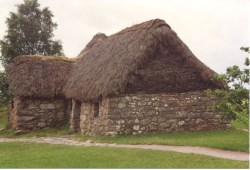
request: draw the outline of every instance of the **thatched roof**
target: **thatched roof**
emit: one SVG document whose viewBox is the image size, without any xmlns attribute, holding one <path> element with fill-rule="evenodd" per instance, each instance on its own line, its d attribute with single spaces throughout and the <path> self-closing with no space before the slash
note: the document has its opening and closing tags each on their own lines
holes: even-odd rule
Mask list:
<svg viewBox="0 0 250 170">
<path fill-rule="evenodd" d="M 94 35 L 92 39 L 80 53 L 76 58 L 78 59 L 84 57 L 84 56 L 93 46 L 106 39 L 107 39 L 107 36 L 103 33 L 96 33 L 98 34 Z"/>
<path fill-rule="evenodd" d="M 13 90 L 14 94 L 17 96 L 32 97 L 51 98 L 63 96 L 62 89 L 65 83 L 71 69 L 71 63 L 75 61 L 65 57 L 35 56 L 19 56 L 14 59 L 7 67 L 7 71 L 8 83 L 11 90 Z"/>
<path fill-rule="evenodd" d="M 194 55 L 184 43 L 180 39 L 172 29 L 162 20 L 156 19 L 132 26 L 121 31 L 106 38 L 105 41 L 102 41 L 90 48 L 81 60 L 76 63 L 68 80 L 64 88 L 64 90 L 66 97 L 82 101 L 97 100 L 103 97 L 122 93 L 128 83 L 132 83 L 139 67 L 145 64 L 150 58 L 155 57 L 155 54 L 162 48 L 169 48 L 177 57 L 181 57 L 196 69 L 200 74 L 201 78 L 205 81 L 212 83 L 216 86 L 221 87 L 221 85 L 217 82 L 212 82 L 211 79 L 215 72 L 210 69 L 199 60 Z"/>
</svg>

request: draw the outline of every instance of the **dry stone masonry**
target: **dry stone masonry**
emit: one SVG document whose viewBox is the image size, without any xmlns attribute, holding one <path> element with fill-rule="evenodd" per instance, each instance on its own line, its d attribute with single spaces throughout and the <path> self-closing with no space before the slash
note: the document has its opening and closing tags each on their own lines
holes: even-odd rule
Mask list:
<svg viewBox="0 0 250 170">
<path fill-rule="evenodd" d="M 17 130 L 31 130 L 44 128 L 49 127 L 54 127 L 62 124 L 68 121 L 69 113 L 69 109 L 71 108 L 67 108 L 68 104 L 67 100 L 63 99 L 55 99 L 51 100 L 39 99 L 29 99 L 25 98 L 15 97 L 13 100 L 13 104 L 9 110 L 10 114 L 9 115 L 9 126 Z"/>
<path fill-rule="evenodd" d="M 72 110 L 70 116 L 70 130 L 74 132 L 78 132 L 80 128 L 79 125 L 80 127 L 80 112 L 81 106 L 80 102 L 74 101 L 72 101 Z"/>
<path fill-rule="evenodd" d="M 82 104 L 80 114 L 80 125 L 81 133 L 92 135 L 104 135 L 127 134 L 136 134 L 158 132 L 190 131 L 201 131 L 226 128 L 231 126 L 228 120 L 222 120 L 221 114 L 216 111 L 212 107 L 217 100 L 214 96 L 208 96 L 204 91 L 199 91 L 197 92 L 178 93 L 166 94 L 138 94 L 122 95 L 106 99 L 100 102 L 99 117 L 94 117 L 93 108 L 93 104 L 87 103 Z"/>
</svg>

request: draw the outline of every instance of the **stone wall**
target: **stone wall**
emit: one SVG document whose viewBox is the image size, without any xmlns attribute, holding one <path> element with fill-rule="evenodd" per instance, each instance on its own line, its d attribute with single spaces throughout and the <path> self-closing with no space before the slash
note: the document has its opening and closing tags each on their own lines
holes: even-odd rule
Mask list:
<svg viewBox="0 0 250 170">
<path fill-rule="evenodd" d="M 64 99 L 50 99 L 52 100 L 44 99 L 29 99 L 25 98 L 15 97 L 13 100 L 12 106 L 9 109 L 9 127 L 13 128 L 16 130 L 31 130 L 44 128 L 49 127 L 54 127 L 62 124 L 67 122 L 69 117 L 69 113 L 71 109 L 68 101 Z"/>
<path fill-rule="evenodd" d="M 70 130 L 73 132 L 78 132 L 80 129 L 80 118 L 81 104 L 80 102 L 73 100 L 72 103 L 72 110 L 70 116 Z"/>
<path fill-rule="evenodd" d="M 137 94 L 123 95 L 106 99 L 100 102 L 99 117 L 94 118 L 93 109 L 93 104 L 89 103 L 85 103 L 81 105 L 80 125 L 81 133 L 89 135 L 104 135 L 127 134 L 135 134 L 146 133 L 163 132 L 186 131 L 203 131 L 217 129 L 222 129 L 230 127 L 229 121 L 221 119 L 221 114 L 215 111 L 211 106 L 218 100 L 214 96 L 209 96 L 205 93 L 201 91 L 197 92 L 162 94 Z"/>
<path fill-rule="evenodd" d="M 106 99 L 101 102 L 99 102 L 99 116 L 97 117 L 94 116 L 94 104 L 92 103 L 83 103 L 81 104 L 80 119 L 80 130 L 82 134 L 93 135 L 105 135 L 112 134 L 114 133 L 112 129 L 113 129 L 113 121 L 110 119 L 109 114 L 109 99 Z"/>
</svg>

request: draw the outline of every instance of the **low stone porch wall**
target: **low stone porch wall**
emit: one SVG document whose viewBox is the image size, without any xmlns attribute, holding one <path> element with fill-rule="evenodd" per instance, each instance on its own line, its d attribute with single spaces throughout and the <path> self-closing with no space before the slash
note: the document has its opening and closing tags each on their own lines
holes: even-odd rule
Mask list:
<svg viewBox="0 0 250 170">
<path fill-rule="evenodd" d="M 10 128 L 14 128 L 16 130 L 31 130 L 40 129 L 48 127 L 53 127 L 61 125 L 67 122 L 69 118 L 70 109 L 70 104 L 67 100 L 62 98 L 58 99 L 30 99 L 18 97 L 15 97 L 13 100 L 12 106 L 10 107 L 8 112 L 9 116 L 9 126 Z"/>
</svg>

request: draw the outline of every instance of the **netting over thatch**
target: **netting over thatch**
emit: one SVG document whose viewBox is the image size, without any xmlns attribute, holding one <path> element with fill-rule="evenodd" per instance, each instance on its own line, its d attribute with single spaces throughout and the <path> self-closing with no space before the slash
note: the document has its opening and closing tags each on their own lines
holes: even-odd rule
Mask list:
<svg viewBox="0 0 250 170">
<path fill-rule="evenodd" d="M 69 59 L 65 57 L 53 57 L 47 56 L 49 57 L 35 56 L 19 56 L 14 59 L 7 67 L 7 71 L 8 81 L 9 86 L 16 96 L 28 96 L 33 97 L 52 98 L 62 96 L 64 96 L 62 90 L 63 87 L 68 77 L 69 73 L 71 69 L 71 65 L 74 61 Z"/>
<path fill-rule="evenodd" d="M 173 30 L 163 20 L 155 19 L 125 29 L 108 37 L 103 41 L 96 44 L 91 48 L 88 51 L 81 60 L 76 63 L 68 80 L 64 88 L 64 90 L 66 97 L 84 101 L 94 100 L 111 95 L 118 94 L 124 92 L 127 84 L 132 84 L 137 73 L 139 67 L 147 63 L 148 61 L 156 56 L 162 48 L 169 48 L 172 54 L 177 54 L 173 57 L 181 57 L 196 69 L 202 79 L 203 80 L 215 86 L 221 87 L 223 85 L 217 82 L 212 82 L 211 79 L 215 72 L 210 69 L 197 59 L 184 43 L 179 38 Z"/>
<path fill-rule="evenodd" d="M 93 46 L 106 39 L 107 39 L 107 36 L 103 33 L 97 33 L 92 39 L 80 53 L 76 58 L 78 59 L 84 57 L 84 56 Z"/>
</svg>

